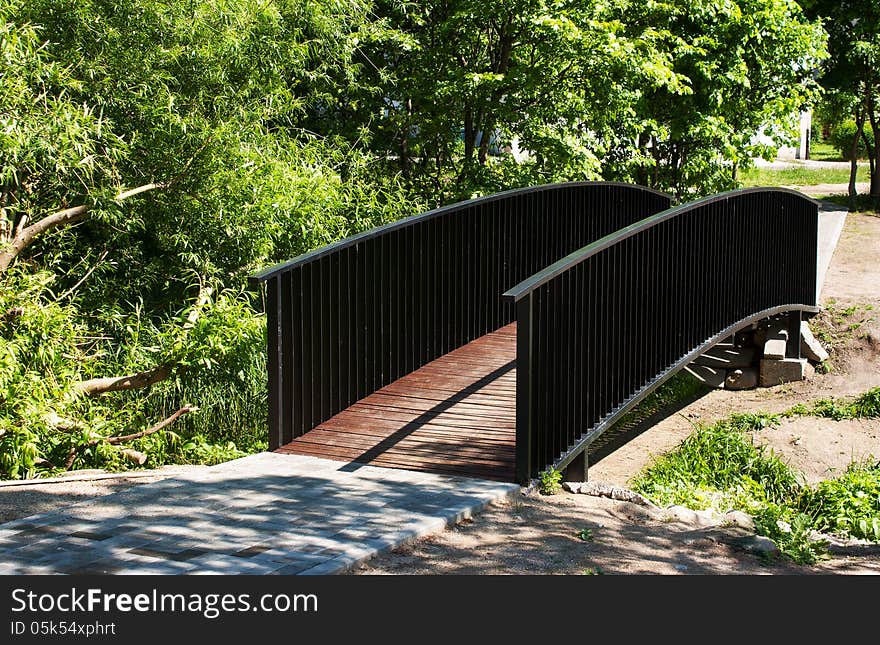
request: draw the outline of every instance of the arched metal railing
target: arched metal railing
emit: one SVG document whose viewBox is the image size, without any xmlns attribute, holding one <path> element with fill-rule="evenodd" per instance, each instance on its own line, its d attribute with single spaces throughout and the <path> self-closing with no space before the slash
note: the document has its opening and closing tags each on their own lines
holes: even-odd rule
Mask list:
<svg viewBox="0 0 880 645">
<path fill-rule="evenodd" d="M 549 466 L 562 469 L 584 454 L 590 443 L 658 385 L 713 345 L 753 321 L 784 312 L 816 312 L 816 275 L 818 203 L 798 193 L 783 189 L 747 189 L 717 195 L 668 210 L 618 230 L 553 263 L 507 291 L 503 296 L 516 305 L 517 335 L 517 480 L 524 483 Z"/>
<path fill-rule="evenodd" d="M 514 320 L 514 306 L 502 298 L 503 291 L 575 250 L 670 206 L 669 196 L 640 186 L 616 183 L 580 182 L 515 190 L 444 207 L 359 234 L 262 271 L 251 278 L 252 285 L 266 284 L 269 385 L 269 444 L 272 449 L 288 443 L 360 399 L 425 364 Z"/>
</svg>

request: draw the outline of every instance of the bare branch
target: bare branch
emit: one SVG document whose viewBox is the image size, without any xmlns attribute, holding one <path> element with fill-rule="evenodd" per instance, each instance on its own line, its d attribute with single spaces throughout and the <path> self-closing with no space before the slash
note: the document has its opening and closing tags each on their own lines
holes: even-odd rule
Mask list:
<svg viewBox="0 0 880 645">
<path fill-rule="evenodd" d="M 161 430 L 175 422 L 182 415 L 199 410 L 196 406 L 189 405 L 185 405 L 165 419 L 145 430 L 127 435 L 111 437 L 104 439 L 108 444 L 115 445 L 153 434 Z"/>
<path fill-rule="evenodd" d="M 149 183 L 120 193 L 114 198 L 116 202 L 121 202 L 129 198 L 148 191 L 168 187 L 163 183 Z"/>
</svg>

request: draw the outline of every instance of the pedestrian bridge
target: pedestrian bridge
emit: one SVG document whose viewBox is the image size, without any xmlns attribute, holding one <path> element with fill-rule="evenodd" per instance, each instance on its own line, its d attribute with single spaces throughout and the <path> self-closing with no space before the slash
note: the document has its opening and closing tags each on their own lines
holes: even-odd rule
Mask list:
<svg viewBox="0 0 880 645">
<path fill-rule="evenodd" d="M 251 284 L 265 286 L 268 337 L 270 450 L 347 461 L 354 470 L 363 464 L 527 483 L 549 466 L 586 476 L 588 446 L 654 389 L 709 348 L 756 321 L 787 312 L 793 325 L 817 311 L 817 202 L 787 189 L 757 188 L 728 192 L 671 208 L 670 196 L 636 185 L 582 181 L 516 190 L 446 206 L 344 239 L 258 273 Z"/>
</svg>

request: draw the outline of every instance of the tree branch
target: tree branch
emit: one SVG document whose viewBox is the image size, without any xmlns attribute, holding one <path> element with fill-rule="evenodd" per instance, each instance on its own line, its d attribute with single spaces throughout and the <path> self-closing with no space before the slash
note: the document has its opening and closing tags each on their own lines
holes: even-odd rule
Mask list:
<svg viewBox="0 0 880 645">
<path fill-rule="evenodd" d="M 145 388 L 168 378 L 172 370 L 173 364 L 164 364 L 157 367 L 130 375 L 94 378 L 75 384 L 74 389 L 89 396 L 94 396 L 108 392 L 121 391 Z"/>
<path fill-rule="evenodd" d="M 57 228 L 73 224 L 85 219 L 92 208 L 92 204 L 82 204 L 59 211 L 41 219 L 26 227 L 20 222 L 10 245 L 0 252 L 0 273 L 4 272 L 19 254 L 33 243 L 40 235 Z M 166 184 L 156 183 L 150 183 L 118 194 L 115 198 L 115 202 L 121 202 L 130 197 L 155 189 L 164 188 Z"/>
<path fill-rule="evenodd" d="M 92 439 L 87 443 L 72 446 L 64 463 L 64 469 L 69 470 L 73 464 L 80 449 L 84 447 L 91 447 L 103 442 L 112 445 L 116 445 L 153 434 L 167 427 L 173 423 L 182 415 L 192 412 L 197 411 L 197 407 L 190 405 L 185 405 L 165 419 L 145 430 L 126 435 L 111 437 L 103 437 Z"/>
<path fill-rule="evenodd" d="M 173 423 L 182 415 L 199 410 L 196 406 L 188 405 L 184 405 L 170 416 L 145 430 L 125 435 L 106 438 L 101 439 L 111 445 L 115 445 L 147 436 L 155 433 L 165 428 Z M 89 444 L 93 445 L 98 443 L 102 440 L 94 440 Z"/>
</svg>

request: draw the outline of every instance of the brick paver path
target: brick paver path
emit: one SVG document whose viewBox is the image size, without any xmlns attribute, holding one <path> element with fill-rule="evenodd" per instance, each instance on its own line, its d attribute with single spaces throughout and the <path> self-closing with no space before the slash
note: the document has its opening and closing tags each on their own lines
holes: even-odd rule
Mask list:
<svg viewBox="0 0 880 645">
<path fill-rule="evenodd" d="M 93 574 L 328 574 L 344 571 L 356 563 L 406 541 L 436 531 L 479 510 L 492 501 L 519 492 L 517 485 L 346 463 L 296 455 L 261 453 L 181 476 L 138 486 L 54 511 L 0 525 L 0 574 Z"/>
</svg>

